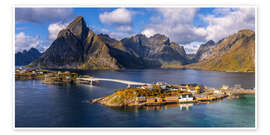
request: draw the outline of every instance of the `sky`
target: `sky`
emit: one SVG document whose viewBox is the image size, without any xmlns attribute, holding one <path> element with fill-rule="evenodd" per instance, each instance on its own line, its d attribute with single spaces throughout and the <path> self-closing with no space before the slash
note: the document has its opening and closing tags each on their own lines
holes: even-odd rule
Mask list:
<svg viewBox="0 0 270 135">
<path fill-rule="evenodd" d="M 25 50 L 28 50 L 33 47 L 39 49 L 42 53 L 47 49 L 56 38 L 59 31 L 63 29 L 74 19 L 78 16 L 83 16 L 89 28 L 93 30 L 94 32 L 107 34 L 111 37 L 120 40 L 126 37 L 138 34 L 143 34 L 149 37 L 157 33 L 163 34 L 169 37 L 171 41 L 183 46 L 188 54 L 196 53 L 199 45 L 213 39 L 216 42 L 242 29 L 249 29 L 255 31 L 255 8 L 219 8 L 15 8 L 15 51 L 17 52 Z"/>
</svg>

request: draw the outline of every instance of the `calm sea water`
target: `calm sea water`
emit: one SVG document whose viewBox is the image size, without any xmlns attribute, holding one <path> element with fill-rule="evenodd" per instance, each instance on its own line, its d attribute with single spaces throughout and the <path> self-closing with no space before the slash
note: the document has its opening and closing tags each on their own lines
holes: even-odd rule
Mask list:
<svg viewBox="0 0 270 135">
<path fill-rule="evenodd" d="M 121 88 L 126 87 L 126 85 L 110 82 L 100 82 L 91 87 L 83 84 L 60 86 L 42 84 L 40 80 L 32 80 L 28 81 L 15 81 L 15 126 L 18 127 L 255 127 L 255 96 L 249 95 L 243 96 L 238 99 L 225 99 L 215 103 L 194 105 L 190 104 L 182 105 L 172 105 L 152 107 L 141 107 L 137 108 L 133 107 L 125 108 L 112 108 L 97 104 L 88 103 L 87 100 L 108 95 Z M 94 71 L 96 72 L 76 71 L 81 74 L 88 74 L 97 77 L 111 78 L 151 83 L 158 81 L 163 81 L 176 84 L 187 83 L 196 83 L 218 88 L 224 84 L 232 86 L 235 84 L 240 84 L 245 88 L 255 88 L 255 73 L 228 73 L 211 71 L 189 70 L 165 69 L 148 69 L 146 70 L 132 70 L 110 71 Z"/>
</svg>

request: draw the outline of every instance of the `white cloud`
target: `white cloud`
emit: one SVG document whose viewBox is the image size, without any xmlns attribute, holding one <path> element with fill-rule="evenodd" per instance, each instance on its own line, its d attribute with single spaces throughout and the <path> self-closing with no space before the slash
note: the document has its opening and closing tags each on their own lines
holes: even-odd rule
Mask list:
<svg viewBox="0 0 270 135">
<path fill-rule="evenodd" d="M 195 41 L 204 41 L 205 39 L 205 35 L 201 34 L 200 34 L 198 30 L 195 30 L 195 28 L 193 25 L 193 21 L 196 13 L 198 9 L 196 8 L 160 8 L 155 10 L 157 10 L 157 11 L 160 15 L 152 17 L 151 19 L 151 23 L 147 25 L 147 27 L 141 32 L 147 36 L 150 36 L 154 34 L 159 33 L 167 35 L 171 40 L 172 41 L 185 44 L 188 43 Z"/>
<path fill-rule="evenodd" d="M 209 24 L 203 31 L 206 31 L 206 40 L 212 40 L 217 41 L 221 39 L 237 32 L 242 29 L 248 29 L 255 30 L 255 9 L 253 8 L 239 8 L 229 9 L 225 9 L 221 8 L 223 9 L 217 9 L 214 11 L 216 14 L 205 16 L 203 16 L 203 20 Z"/>
<path fill-rule="evenodd" d="M 71 8 L 16 8 L 15 11 L 15 17 L 16 23 L 26 22 L 37 23 L 41 23 L 44 21 L 57 21 L 67 19 L 69 19 L 73 17 L 73 9 Z"/>
<path fill-rule="evenodd" d="M 128 25 L 119 25 L 121 26 L 117 26 L 116 28 L 118 31 L 129 32 L 131 33 L 132 31 L 132 27 Z"/>
<path fill-rule="evenodd" d="M 66 28 L 68 24 L 69 23 L 62 23 L 58 22 L 56 23 L 51 24 L 48 26 L 49 38 L 51 40 L 55 40 L 56 39 L 58 34 L 61 30 Z"/>
<path fill-rule="evenodd" d="M 100 22 L 107 25 L 116 27 L 116 30 L 119 31 L 128 32 L 132 32 L 132 26 L 131 28 L 132 22 L 132 17 L 135 13 L 131 11 L 124 8 L 120 8 L 116 9 L 111 12 L 105 12 L 99 15 L 99 18 Z"/>
<path fill-rule="evenodd" d="M 29 36 L 24 33 L 25 32 L 21 32 L 17 34 L 16 33 L 15 40 L 15 51 L 17 52 L 25 50 L 29 50 L 31 48 L 36 48 L 40 46 L 40 45 L 44 42 L 37 37 L 39 36 Z"/>
<path fill-rule="evenodd" d="M 100 21 L 104 24 L 113 25 L 121 25 L 126 24 L 124 25 L 131 24 L 132 22 L 132 13 L 128 10 L 124 8 L 119 8 L 111 12 L 105 12 L 99 15 L 99 17 Z"/>
<path fill-rule="evenodd" d="M 156 10 L 159 15 L 154 16 L 150 19 L 151 23 L 147 25 L 145 29 L 141 33 L 149 37 L 157 33 L 166 34 L 172 41 L 177 42 L 183 44 L 187 44 L 196 41 L 200 42 L 204 42 L 210 40 L 217 41 L 230 35 L 242 29 L 248 29 L 255 30 L 255 8 L 218 8 L 214 9 L 213 13 L 209 15 L 203 16 L 205 15 L 199 15 L 202 19 L 204 21 L 209 25 L 205 27 L 197 27 L 193 25 L 194 21 L 198 8 L 160 8 Z"/>
</svg>

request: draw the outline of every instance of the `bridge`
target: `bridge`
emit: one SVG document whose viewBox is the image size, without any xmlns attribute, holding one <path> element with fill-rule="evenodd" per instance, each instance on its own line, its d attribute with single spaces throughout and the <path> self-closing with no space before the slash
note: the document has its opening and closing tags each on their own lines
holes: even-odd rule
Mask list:
<svg viewBox="0 0 270 135">
<path fill-rule="evenodd" d="M 129 85 L 127 86 L 130 87 L 132 85 L 141 85 L 139 86 L 144 85 L 152 85 L 148 83 L 137 82 L 133 81 L 122 80 L 116 79 L 102 78 L 88 77 L 86 78 L 77 78 L 78 81 L 89 81 L 90 85 L 92 86 L 94 81 L 108 81 L 120 83 L 125 84 Z"/>
</svg>

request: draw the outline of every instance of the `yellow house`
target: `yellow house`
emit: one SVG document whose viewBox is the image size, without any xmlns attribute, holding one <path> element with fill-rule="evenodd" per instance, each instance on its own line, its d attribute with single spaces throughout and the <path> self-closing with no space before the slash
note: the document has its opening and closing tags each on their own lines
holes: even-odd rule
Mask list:
<svg viewBox="0 0 270 135">
<path fill-rule="evenodd" d="M 195 88 L 195 90 L 199 90 L 201 88 L 197 85 Z"/>
</svg>

